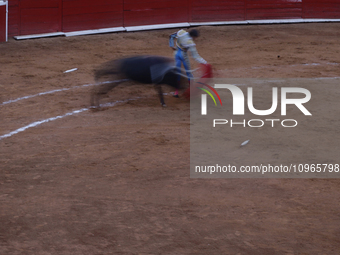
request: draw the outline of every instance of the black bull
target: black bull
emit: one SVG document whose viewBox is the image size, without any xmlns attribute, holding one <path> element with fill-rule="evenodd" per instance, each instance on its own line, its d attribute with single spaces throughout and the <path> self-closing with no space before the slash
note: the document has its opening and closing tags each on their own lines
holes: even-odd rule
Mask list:
<svg viewBox="0 0 340 255">
<path fill-rule="evenodd" d="M 166 106 L 163 98 L 162 85 L 168 85 L 176 89 L 182 89 L 188 86 L 188 80 L 179 75 L 180 71 L 176 67 L 173 59 L 159 56 L 137 56 L 114 60 L 113 60 L 103 64 L 103 66 L 95 71 L 95 81 L 98 82 L 102 81 L 100 86 L 96 87 L 92 93 L 91 100 L 91 106 L 97 108 L 100 106 L 99 101 L 101 95 L 106 94 L 115 87 L 124 82 L 129 80 L 144 84 L 153 84 L 158 93 L 161 105 Z"/>
</svg>

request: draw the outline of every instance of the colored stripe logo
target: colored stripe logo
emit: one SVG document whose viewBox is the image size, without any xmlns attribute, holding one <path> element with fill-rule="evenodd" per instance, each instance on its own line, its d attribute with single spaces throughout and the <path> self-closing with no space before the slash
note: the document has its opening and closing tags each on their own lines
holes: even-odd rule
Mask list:
<svg viewBox="0 0 340 255">
<path fill-rule="evenodd" d="M 212 87 L 211 86 L 204 83 L 198 82 L 197 83 L 207 87 L 208 88 L 212 91 L 214 92 L 218 99 L 222 107 L 222 102 L 220 97 L 216 90 Z M 202 90 L 206 92 L 213 100 L 215 104 L 216 107 L 217 105 L 216 101 L 215 99 L 211 92 L 210 92 L 206 89 L 199 87 L 197 87 L 197 88 Z"/>
</svg>

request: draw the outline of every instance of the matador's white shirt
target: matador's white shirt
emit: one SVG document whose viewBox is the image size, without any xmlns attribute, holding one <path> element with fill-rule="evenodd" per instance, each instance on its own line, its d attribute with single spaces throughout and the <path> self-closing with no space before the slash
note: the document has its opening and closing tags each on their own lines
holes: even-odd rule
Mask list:
<svg viewBox="0 0 340 255">
<path fill-rule="evenodd" d="M 169 44 L 170 47 L 174 47 L 174 41 L 175 37 L 177 39 L 176 44 L 176 46 L 180 49 L 185 52 L 190 51 L 192 56 L 196 61 L 200 63 L 204 64 L 208 63 L 198 54 L 196 47 L 196 45 L 193 40 L 189 33 L 187 32 L 183 29 L 182 29 L 177 32 L 170 35 Z"/>
</svg>

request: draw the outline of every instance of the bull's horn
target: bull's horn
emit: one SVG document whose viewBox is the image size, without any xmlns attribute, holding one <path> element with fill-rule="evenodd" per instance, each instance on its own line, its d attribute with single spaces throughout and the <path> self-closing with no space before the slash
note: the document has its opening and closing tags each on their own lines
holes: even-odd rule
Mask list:
<svg viewBox="0 0 340 255">
<path fill-rule="evenodd" d="M 200 69 L 201 68 L 197 68 L 193 70 L 184 70 L 186 69 L 176 67 L 176 69 L 179 69 L 180 71 L 192 73 Z"/>
</svg>

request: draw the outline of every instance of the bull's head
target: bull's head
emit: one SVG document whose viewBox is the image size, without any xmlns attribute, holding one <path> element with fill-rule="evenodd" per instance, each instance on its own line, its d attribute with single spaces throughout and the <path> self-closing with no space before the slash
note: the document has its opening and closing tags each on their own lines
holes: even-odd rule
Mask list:
<svg viewBox="0 0 340 255">
<path fill-rule="evenodd" d="M 151 77 L 154 84 L 165 84 L 173 87 L 177 89 L 182 89 L 188 87 L 188 77 L 182 74 L 181 70 L 174 66 L 170 65 L 167 63 L 163 64 L 161 64 L 152 66 L 150 72 L 151 70 Z"/>
<path fill-rule="evenodd" d="M 167 71 L 163 78 L 163 83 L 171 86 L 177 89 L 183 89 L 188 87 L 189 85 L 189 77 L 185 76 L 187 75 L 182 74 L 181 70 L 176 67 L 173 67 Z"/>
</svg>

